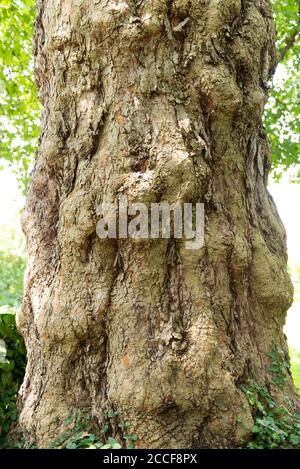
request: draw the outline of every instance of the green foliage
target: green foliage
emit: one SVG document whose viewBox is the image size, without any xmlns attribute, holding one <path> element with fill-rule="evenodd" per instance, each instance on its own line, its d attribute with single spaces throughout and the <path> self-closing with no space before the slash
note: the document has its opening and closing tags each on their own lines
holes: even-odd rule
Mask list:
<svg viewBox="0 0 300 469">
<path fill-rule="evenodd" d="M 273 84 L 271 89 L 269 102 L 266 108 L 265 119 L 265 124 L 272 143 L 273 168 L 275 178 L 279 179 L 284 171 L 300 163 L 299 159 L 300 147 L 299 137 L 300 131 L 300 122 L 299 118 L 300 108 L 300 82 L 299 78 L 300 64 L 300 43 L 299 39 L 300 25 L 299 5 L 297 0 L 272 0 L 272 4 L 277 31 L 277 46 L 279 51 L 280 71 L 280 77 Z M 299 175 L 294 181 L 300 181 Z"/>
<path fill-rule="evenodd" d="M 254 383 L 250 386 L 243 389 L 254 414 L 254 426 L 252 430 L 253 436 L 252 440 L 248 443 L 247 448 L 252 449 L 265 449 L 288 448 L 296 448 L 300 446 L 300 414 L 295 414 L 291 404 L 278 406 L 273 398 L 266 388 L 258 386 Z"/>
<path fill-rule="evenodd" d="M 249 386 L 242 389 L 246 396 L 249 403 L 252 408 L 252 413 L 254 420 L 254 425 L 252 429 L 253 438 L 246 446 L 251 449 L 300 448 L 300 414 L 296 413 L 291 402 L 287 398 L 285 405 L 278 405 L 276 401 L 269 391 L 264 387 L 260 386 L 256 383 L 251 383 Z M 285 359 L 283 351 L 274 345 L 272 349 L 267 355 L 271 360 L 271 364 L 269 371 L 272 376 L 273 382 L 278 388 L 283 389 L 287 380 L 287 373 L 289 366 Z"/>
<path fill-rule="evenodd" d="M 81 413 L 82 412 L 77 412 L 74 417 L 70 417 L 63 422 L 66 427 L 66 431 L 65 431 L 49 445 L 49 448 L 82 449 L 98 449 L 102 448 L 105 443 L 101 442 L 96 434 L 92 432 L 92 428 L 91 421 L 90 417 Z M 114 440 L 115 446 L 116 444 L 118 448 L 122 446 Z M 113 445 L 112 441 L 109 442 Z"/>
<path fill-rule="evenodd" d="M 8 305 L 12 307 L 18 307 L 21 301 L 23 289 L 23 279 L 25 267 L 26 263 L 23 257 L 0 251 L 0 307 L 3 305 Z"/>
<path fill-rule="evenodd" d="M 0 447 L 7 447 L 6 437 L 11 427 L 12 423 L 16 421 L 18 414 L 16 403 L 18 390 L 21 384 L 23 379 L 26 360 L 26 353 L 24 343 L 16 328 L 14 309 L 8 307 L 0 312 L 0 399 Z"/>
<path fill-rule="evenodd" d="M 300 352 L 299 348 L 298 350 L 291 348 L 290 352 L 291 360 L 291 369 L 294 381 L 297 388 L 300 393 Z"/>
<path fill-rule="evenodd" d="M 1 116 L 0 127 L 0 156 L 11 163 L 17 172 L 18 178 L 24 185 L 27 181 L 29 168 L 33 161 L 37 146 L 37 139 L 39 132 L 39 106 L 36 89 L 33 78 L 32 39 L 35 10 L 35 0 L 1 0 L 0 9 L 0 112 Z"/>
<path fill-rule="evenodd" d="M 286 47 L 287 41 L 294 33 L 299 31 L 299 5 L 298 0 L 271 0 L 272 8 L 276 23 L 277 37 L 277 46 L 280 52 Z"/>
<path fill-rule="evenodd" d="M 119 428 L 123 436 L 119 438 L 124 440 L 124 447 L 130 448 L 134 448 L 133 442 L 137 440 L 136 435 L 125 435 L 124 430 L 129 424 L 119 419 L 117 411 L 110 410 L 105 412 L 103 421 L 100 428 L 94 428 L 94 432 L 90 416 L 78 411 L 76 412 L 74 416 L 65 419 L 64 424 L 66 430 L 50 444 L 49 448 L 72 449 L 119 449 L 123 447 L 115 438 L 110 435 L 113 426 L 112 421 Z"/>
<path fill-rule="evenodd" d="M 284 386 L 287 380 L 287 372 L 290 368 L 288 363 L 285 359 L 284 352 L 276 346 L 273 346 L 272 351 L 266 355 L 271 359 L 271 365 L 269 369 L 270 373 L 272 374 L 274 383 L 280 388 L 284 388 Z"/>
<path fill-rule="evenodd" d="M 18 414 L 16 403 L 17 395 L 18 391 L 23 379 L 26 360 L 26 353 L 23 340 L 17 330 L 15 322 L 15 310 L 19 305 L 21 300 L 23 288 L 23 277 L 25 266 L 25 261 L 23 257 L 9 253 L 0 252 L 0 447 L 4 447 L 8 445 L 6 438 L 8 432 L 12 424 L 16 421 Z"/>
</svg>

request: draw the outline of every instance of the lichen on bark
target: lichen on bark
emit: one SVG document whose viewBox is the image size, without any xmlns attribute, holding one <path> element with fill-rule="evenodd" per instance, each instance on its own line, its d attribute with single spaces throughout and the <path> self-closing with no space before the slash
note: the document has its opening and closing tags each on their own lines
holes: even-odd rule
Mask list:
<svg viewBox="0 0 300 469">
<path fill-rule="evenodd" d="M 243 385 L 252 379 L 263 386 L 272 386 L 267 354 L 275 344 L 287 351 L 282 329 L 292 298 L 292 289 L 286 268 L 286 236 L 272 199 L 266 188 L 270 155 L 269 143 L 262 124 L 262 115 L 267 96 L 267 84 L 276 62 L 273 21 L 268 0 L 153 0 L 149 1 L 101 0 L 39 0 L 35 37 L 35 69 L 43 110 L 39 153 L 27 200 L 23 223 L 28 243 L 29 260 L 23 305 L 18 314 L 18 324 L 27 344 L 28 364 L 21 392 L 22 410 L 20 422 L 26 436 L 45 446 L 62 429 L 64 420 L 75 409 L 84 409 L 100 420 L 105 409 L 114 408 L 131 424 L 130 430 L 138 436 L 138 446 L 155 448 L 234 447 L 249 437 L 253 423 L 250 406 L 242 391 Z M 96 234 L 96 209 L 99 203 L 114 202 L 119 195 L 126 195 L 131 202 L 205 202 L 205 246 L 197 251 L 188 251 L 180 241 L 166 240 L 99 239 Z M 290 377 L 283 392 L 295 401 L 295 391 Z"/>
</svg>

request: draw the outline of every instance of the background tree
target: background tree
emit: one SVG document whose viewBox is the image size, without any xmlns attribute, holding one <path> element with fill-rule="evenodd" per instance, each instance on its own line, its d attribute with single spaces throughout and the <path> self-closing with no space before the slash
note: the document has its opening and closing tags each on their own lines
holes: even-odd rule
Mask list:
<svg viewBox="0 0 300 469">
<path fill-rule="evenodd" d="M 0 111 L 1 115 L 0 128 L 0 158 L 12 165 L 23 188 L 27 187 L 30 169 L 32 166 L 37 148 L 37 138 L 40 131 L 39 120 L 40 108 L 37 97 L 37 92 L 33 77 L 32 38 L 33 25 L 35 13 L 35 0 L 22 1 L 16 0 L 2 0 L 0 7 Z"/>
<path fill-rule="evenodd" d="M 278 60 L 280 64 L 281 77 L 277 81 L 275 85 L 271 86 L 271 95 L 267 107 L 265 119 L 267 130 L 272 143 L 272 163 L 274 171 L 272 175 L 279 179 L 284 171 L 299 164 L 299 156 L 300 152 L 299 141 L 300 130 L 299 125 L 300 87 L 299 75 L 300 65 L 300 45 L 299 40 L 300 24 L 299 1 L 295 0 L 278 0 L 272 2 L 276 24 L 277 36 Z M 297 181 L 299 176 L 294 179 Z"/>
</svg>

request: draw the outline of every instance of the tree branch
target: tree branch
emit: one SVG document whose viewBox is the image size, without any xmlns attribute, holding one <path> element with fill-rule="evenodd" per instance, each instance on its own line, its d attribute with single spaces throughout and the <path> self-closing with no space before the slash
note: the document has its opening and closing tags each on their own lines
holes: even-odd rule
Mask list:
<svg viewBox="0 0 300 469">
<path fill-rule="evenodd" d="M 297 40 L 299 35 L 299 21 L 297 27 L 292 33 L 286 40 L 285 46 L 279 51 L 279 62 L 282 62 L 285 57 L 290 49 L 291 49 Z"/>
</svg>

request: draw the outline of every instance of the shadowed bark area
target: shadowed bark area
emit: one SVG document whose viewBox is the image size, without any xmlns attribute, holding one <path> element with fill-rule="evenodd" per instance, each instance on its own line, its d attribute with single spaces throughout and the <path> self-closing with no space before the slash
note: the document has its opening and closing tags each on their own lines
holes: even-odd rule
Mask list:
<svg viewBox="0 0 300 469">
<path fill-rule="evenodd" d="M 250 380 L 271 388 L 272 384 L 267 354 L 276 344 L 288 353 L 282 329 L 292 298 L 292 287 L 287 274 L 285 232 L 266 186 L 270 154 L 269 144 L 260 120 L 267 97 L 267 81 L 275 65 L 274 28 L 268 0 L 157 0 L 145 1 L 39 0 L 35 37 L 35 71 L 43 107 L 43 120 L 38 157 L 22 222 L 28 240 L 29 260 L 23 305 L 18 315 L 18 323 L 28 350 L 28 366 L 21 392 L 22 408 L 20 423 L 27 436 L 43 446 L 62 430 L 64 419 L 76 409 L 85 409 L 101 421 L 105 409 L 114 408 L 130 425 L 129 431 L 138 435 L 137 446 L 157 448 L 223 447 L 238 446 L 249 437 L 253 423 L 250 406 L 241 389 Z M 198 251 L 187 250 L 181 240 L 101 240 L 96 236 L 97 206 L 104 202 L 114 202 L 119 195 L 126 195 L 131 202 L 205 202 L 205 246 Z M 296 396 L 290 376 L 283 391 L 277 389 L 278 399 Z"/>
</svg>

